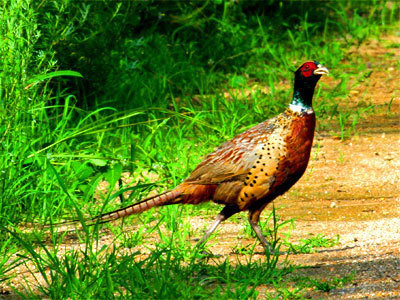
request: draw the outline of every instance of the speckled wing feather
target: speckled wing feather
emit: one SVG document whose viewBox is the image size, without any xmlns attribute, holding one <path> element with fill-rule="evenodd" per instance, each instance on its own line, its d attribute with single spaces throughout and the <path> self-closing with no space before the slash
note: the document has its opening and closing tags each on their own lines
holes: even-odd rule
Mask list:
<svg viewBox="0 0 400 300">
<path fill-rule="evenodd" d="M 261 149 L 264 141 L 268 140 L 268 136 L 275 130 L 276 117 L 265 121 L 253 127 L 232 139 L 226 142 L 213 152 L 208 155 L 196 168 L 192 173 L 185 181 L 185 183 L 200 184 L 219 184 L 219 183 L 243 179 L 247 176 L 247 174 L 253 166 L 257 159 L 256 153 Z"/>
<path fill-rule="evenodd" d="M 246 178 L 245 184 L 238 197 L 238 205 L 241 210 L 248 209 L 252 207 L 266 204 L 285 192 L 301 177 L 307 166 L 313 139 L 315 124 L 315 116 L 313 112 L 305 113 L 292 112 L 290 109 L 279 115 L 276 121 L 276 129 L 269 135 L 269 139 L 263 143 L 262 149 L 258 151 L 258 158 Z"/>
<path fill-rule="evenodd" d="M 269 145 L 282 142 L 282 135 L 281 118 L 286 119 L 283 114 L 263 122 L 253 127 L 220 146 L 217 150 L 207 156 L 203 162 L 199 164 L 189 178 L 187 178 L 183 184 L 189 184 L 190 190 L 182 192 L 185 194 L 192 194 L 183 201 L 186 203 L 191 203 L 196 204 L 200 202 L 205 201 L 207 197 L 217 203 L 236 206 L 242 210 L 247 208 L 255 202 L 263 197 L 270 191 L 270 187 L 275 180 L 275 171 L 281 157 L 285 155 L 281 146 L 278 154 L 275 149 L 268 151 Z M 198 191 L 203 190 L 205 185 L 213 186 L 213 190 L 209 189 L 210 194 L 202 193 L 202 199 L 193 196 L 194 191 Z"/>
</svg>

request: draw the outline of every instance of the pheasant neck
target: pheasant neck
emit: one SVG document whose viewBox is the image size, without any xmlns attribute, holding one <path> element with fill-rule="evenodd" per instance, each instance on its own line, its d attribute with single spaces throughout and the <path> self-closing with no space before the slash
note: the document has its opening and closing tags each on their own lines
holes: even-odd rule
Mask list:
<svg viewBox="0 0 400 300">
<path fill-rule="evenodd" d="M 292 100 L 289 106 L 291 110 L 298 112 L 303 112 L 312 111 L 312 97 L 314 92 L 314 88 L 306 88 L 304 87 L 300 88 L 296 88 L 296 85 L 295 88 L 293 95 Z"/>
</svg>

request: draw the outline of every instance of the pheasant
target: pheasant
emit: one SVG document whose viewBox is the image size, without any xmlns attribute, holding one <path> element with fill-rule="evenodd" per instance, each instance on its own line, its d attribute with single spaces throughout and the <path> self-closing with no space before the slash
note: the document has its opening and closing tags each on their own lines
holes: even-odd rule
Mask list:
<svg viewBox="0 0 400 300">
<path fill-rule="evenodd" d="M 92 221 L 102 223 L 142 212 L 154 207 L 175 204 L 198 204 L 210 200 L 225 206 L 197 245 L 202 245 L 210 236 L 221 222 L 241 211 L 248 211 L 248 221 L 264 248 L 272 251 L 271 247 L 262 233 L 258 223 L 261 213 L 266 206 L 277 197 L 283 194 L 298 181 L 305 171 L 309 160 L 315 128 L 315 116 L 312 106 L 312 99 L 315 87 L 321 76 L 329 73 L 328 69 L 315 61 L 309 61 L 300 66 L 295 73 L 293 96 L 288 108 L 282 113 L 253 127 L 221 145 L 218 149 L 211 153 L 199 164 L 188 178 L 175 188 L 126 207 L 97 216 Z"/>
</svg>

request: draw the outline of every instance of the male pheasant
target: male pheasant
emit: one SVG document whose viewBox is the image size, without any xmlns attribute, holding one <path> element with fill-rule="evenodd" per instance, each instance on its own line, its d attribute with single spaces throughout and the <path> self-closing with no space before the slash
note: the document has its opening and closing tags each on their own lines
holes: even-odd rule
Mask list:
<svg viewBox="0 0 400 300">
<path fill-rule="evenodd" d="M 309 160 L 313 140 L 315 125 L 315 116 L 312 106 L 312 99 L 315 87 L 321 76 L 329 73 L 328 69 L 314 60 L 303 64 L 295 73 L 293 98 L 289 106 L 282 114 L 263 122 L 240 134 L 222 145 L 202 161 L 185 181 L 172 190 L 153 196 L 121 209 L 106 213 L 92 219 L 101 223 L 143 212 L 153 207 L 174 204 L 196 204 L 211 200 L 219 204 L 225 205 L 199 243 L 203 244 L 222 221 L 241 211 L 249 211 L 248 221 L 265 249 L 272 250 L 269 244 L 258 226 L 259 217 L 265 207 L 278 196 L 284 193 L 299 180 L 305 171 Z"/>
</svg>

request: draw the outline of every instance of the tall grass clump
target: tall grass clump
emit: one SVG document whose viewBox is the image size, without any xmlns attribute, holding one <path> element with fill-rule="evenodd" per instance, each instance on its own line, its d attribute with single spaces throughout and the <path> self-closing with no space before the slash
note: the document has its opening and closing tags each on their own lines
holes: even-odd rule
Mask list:
<svg viewBox="0 0 400 300">
<path fill-rule="evenodd" d="M 29 77 L 42 71 L 48 71 L 47 66 L 36 65 L 41 61 L 41 54 L 35 52 L 35 45 L 40 34 L 31 1 L 7 1 L 0 3 L 0 30 L 2 39 L 0 50 L 0 122 L 0 149 L 1 155 L 0 160 L 1 166 L 0 183 L 1 187 L 0 204 L 0 210 L 1 214 L 0 223 L 4 225 L 6 220 L 16 221 L 22 213 L 30 213 L 32 195 L 37 193 L 38 181 L 35 177 L 40 175 L 37 169 L 32 169 L 24 162 L 26 154 L 32 146 L 32 140 L 41 135 L 36 131 L 37 113 L 33 110 L 43 104 L 37 96 L 38 88 L 24 89 Z"/>
</svg>

